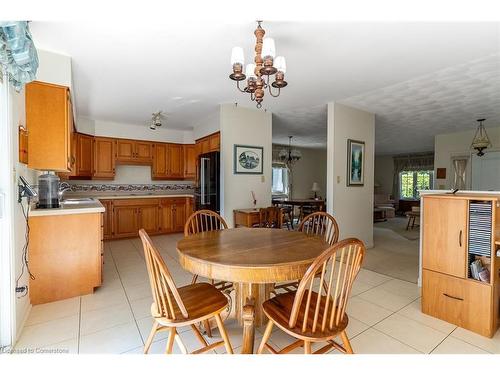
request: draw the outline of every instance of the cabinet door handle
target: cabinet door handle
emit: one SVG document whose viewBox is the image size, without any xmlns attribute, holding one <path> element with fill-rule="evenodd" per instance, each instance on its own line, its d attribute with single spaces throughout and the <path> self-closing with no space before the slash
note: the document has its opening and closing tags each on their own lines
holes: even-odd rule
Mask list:
<svg viewBox="0 0 500 375">
<path fill-rule="evenodd" d="M 462 247 L 462 235 L 463 231 L 461 230 L 460 229 L 459 236 L 459 246 Z"/>
<path fill-rule="evenodd" d="M 450 298 L 461 301 L 463 301 L 463 298 L 452 296 L 446 293 L 443 293 L 444 296 Z"/>
</svg>

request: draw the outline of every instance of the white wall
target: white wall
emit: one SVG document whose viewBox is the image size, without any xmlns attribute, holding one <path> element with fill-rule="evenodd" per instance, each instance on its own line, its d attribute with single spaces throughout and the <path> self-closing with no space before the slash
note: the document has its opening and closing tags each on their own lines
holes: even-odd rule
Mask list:
<svg viewBox="0 0 500 375">
<path fill-rule="evenodd" d="M 219 131 L 220 129 L 220 109 L 202 119 L 202 121 L 194 124 L 193 129 L 193 139 L 199 139 Z"/>
<path fill-rule="evenodd" d="M 239 208 L 248 208 L 253 207 L 251 191 L 255 193 L 258 207 L 271 206 L 272 145 L 272 113 L 261 110 L 251 109 L 231 104 L 222 104 L 220 110 L 221 152 L 221 213 L 231 228 L 233 224 L 233 210 Z M 263 175 L 242 175 L 233 173 L 234 144 L 257 146 L 263 146 Z"/>
<path fill-rule="evenodd" d="M 393 186 L 394 163 L 393 156 L 387 155 L 382 155 L 378 156 L 375 156 L 374 168 L 375 182 L 380 185 L 378 188 L 375 188 L 375 193 L 380 194 L 392 194 Z"/>
<path fill-rule="evenodd" d="M 319 186 L 320 190 L 317 194 L 322 197 L 326 197 L 326 183 L 327 161 L 327 150 L 323 149 L 299 147 L 292 147 L 301 151 L 302 158 L 294 164 L 291 170 L 292 198 L 298 199 L 314 197 L 314 194 L 311 190 L 313 182 L 317 182 Z M 273 145 L 273 160 L 279 160 L 277 158 L 279 151 L 287 147 L 280 145 Z"/>
<path fill-rule="evenodd" d="M 57 53 L 56 53 L 39 49 L 37 50 L 39 61 L 39 66 L 36 77 L 36 80 L 65 86 L 72 88 L 72 80 L 71 57 Z"/>
<path fill-rule="evenodd" d="M 374 163 L 375 121 L 374 114 L 336 103 L 328 103 L 328 144 L 327 193 L 327 210 L 334 215 L 339 225 L 341 239 L 351 237 L 360 238 L 368 248 L 373 246 L 373 219 Z M 364 173 L 364 186 L 346 186 L 347 164 L 347 139 L 352 139 L 365 142 Z"/>
<path fill-rule="evenodd" d="M 473 130 L 446 134 L 435 135 L 435 146 L 434 169 L 436 174 L 437 168 L 446 168 L 446 179 L 435 180 L 435 184 L 434 188 L 439 189 L 448 189 L 452 188 L 454 175 L 451 161 L 452 157 L 465 155 L 470 156 L 473 151 L 469 148 L 476 130 L 475 127 Z M 498 124 L 489 124 L 486 120 L 485 124 L 486 130 L 492 144 L 491 148 L 486 150 L 485 153 L 489 150 L 496 151 L 500 151 L 500 128 Z M 471 184 L 471 163 L 469 159 L 467 175 L 467 185 L 470 190 Z"/>
<path fill-rule="evenodd" d="M 121 123 L 91 119 L 83 117 L 76 118 L 76 127 L 78 131 L 87 134 L 99 136 L 123 138 L 163 142 L 184 143 L 194 143 L 193 130 L 184 130 L 168 128 L 168 126 L 159 127 L 154 130 L 149 129 L 149 126 L 145 124 L 135 124 Z"/>
</svg>

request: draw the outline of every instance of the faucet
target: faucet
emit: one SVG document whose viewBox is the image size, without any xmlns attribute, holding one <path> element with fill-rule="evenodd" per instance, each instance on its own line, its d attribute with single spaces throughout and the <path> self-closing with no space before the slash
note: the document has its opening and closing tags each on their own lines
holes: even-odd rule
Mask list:
<svg viewBox="0 0 500 375">
<path fill-rule="evenodd" d="M 71 190 L 71 186 L 70 184 L 66 182 L 63 182 L 59 184 L 58 197 L 60 202 L 63 198 L 63 195 L 66 191 Z"/>
</svg>

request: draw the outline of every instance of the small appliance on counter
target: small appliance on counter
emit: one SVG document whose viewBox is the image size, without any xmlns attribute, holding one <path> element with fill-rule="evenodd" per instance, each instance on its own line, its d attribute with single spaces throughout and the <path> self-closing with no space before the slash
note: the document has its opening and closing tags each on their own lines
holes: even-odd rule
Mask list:
<svg viewBox="0 0 500 375">
<path fill-rule="evenodd" d="M 198 161 L 198 185 L 195 189 L 195 202 L 196 210 L 208 209 L 219 213 L 220 209 L 220 152 L 210 152 L 199 156 Z"/>
<path fill-rule="evenodd" d="M 66 182 L 60 183 L 60 178 L 53 172 L 48 172 L 43 174 L 38 177 L 38 198 L 37 208 L 58 208 L 60 205 L 60 201 L 62 197 L 63 191 L 70 190 L 70 186 Z"/>
</svg>

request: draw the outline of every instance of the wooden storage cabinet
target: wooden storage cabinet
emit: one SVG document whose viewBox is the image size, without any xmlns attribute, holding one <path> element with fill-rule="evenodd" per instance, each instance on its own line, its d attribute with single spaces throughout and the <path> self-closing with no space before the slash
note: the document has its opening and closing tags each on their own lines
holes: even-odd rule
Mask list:
<svg viewBox="0 0 500 375">
<path fill-rule="evenodd" d="M 150 234 L 183 232 L 185 223 L 188 216 L 192 213 L 194 204 L 193 198 L 135 198 L 131 199 L 104 199 L 100 202 L 105 206 L 106 210 L 103 217 L 103 228 L 104 238 L 108 239 L 134 237 L 138 236 L 138 230 L 144 228 Z"/>
<path fill-rule="evenodd" d="M 198 154 L 202 154 L 215 151 L 220 151 L 220 132 L 218 132 L 196 140 L 196 144 L 198 147 Z"/>
<path fill-rule="evenodd" d="M 113 179 L 115 175 L 115 143 L 114 139 L 110 138 L 102 137 L 94 137 L 94 162 L 93 164 L 94 168 L 93 173 L 93 178 L 98 179 Z"/>
<path fill-rule="evenodd" d="M 65 172 L 71 172 L 71 140 L 74 127 L 70 92 L 68 87 L 35 81 L 26 85 L 26 122 L 28 133 L 28 147 L 30 151 L 28 159 L 28 167 L 32 169 Z"/>
<path fill-rule="evenodd" d="M 184 178 L 189 179 L 195 179 L 197 170 L 197 159 L 198 155 L 196 146 L 195 144 L 189 145 L 183 145 L 184 161 Z"/>
<path fill-rule="evenodd" d="M 183 144 L 175 144 L 155 143 L 153 146 L 153 153 L 152 178 L 156 180 L 165 179 L 180 179 L 184 178 L 184 160 Z"/>
<path fill-rule="evenodd" d="M 153 179 L 166 179 L 168 176 L 167 153 L 167 144 L 159 143 L 154 143 L 153 146 L 153 153 L 152 176 Z"/>
<path fill-rule="evenodd" d="M 422 202 L 423 237 L 422 242 L 422 311 L 427 314 L 449 322 L 482 335 L 492 337 L 497 330 L 499 318 L 500 278 L 500 257 L 496 256 L 500 232 L 500 212 L 498 208 L 499 196 L 492 195 L 464 194 L 453 195 L 423 195 Z M 484 266 L 489 272 L 489 282 L 483 273 L 480 281 L 473 278 L 470 269 L 470 263 L 480 258 Z"/>
<path fill-rule="evenodd" d="M 26 130 L 21 128 L 19 128 L 19 162 L 22 163 L 27 164 L 28 162 L 28 135 Z"/>
<path fill-rule="evenodd" d="M 94 160 L 93 149 L 94 141 L 93 137 L 88 135 L 77 133 L 76 136 L 76 176 L 81 177 L 91 177 L 93 172 L 93 158 Z"/>
<path fill-rule="evenodd" d="M 152 143 L 145 141 L 140 141 L 125 139 L 116 139 L 116 146 L 117 152 L 116 157 L 116 161 L 120 163 L 131 164 L 147 163 L 151 163 L 152 159 Z"/>
<path fill-rule="evenodd" d="M 425 251 L 423 254 L 423 267 L 427 269 L 440 272 L 459 277 L 466 277 L 466 271 L 467 215 L 468 200 L 464 199 L 445 199 L 425 198 L 424 203 L 425 207 L 423 211 L 424 218 L 423 223 L 424 227 L 423 236 L 423 247 L 427 249 L 439 249 L 439 251 Z"/>
<path fill-rule="evenodd" d="M 423 269 L 422 302 L 422 312 L 429 315 L 436 317 L 485 336 L 491 336 L 491 331 L 496 331 L 496 327 L 493 327 L 492 310 L 492 287 L 488 284 L 455 277 Z"/>
</svg>

